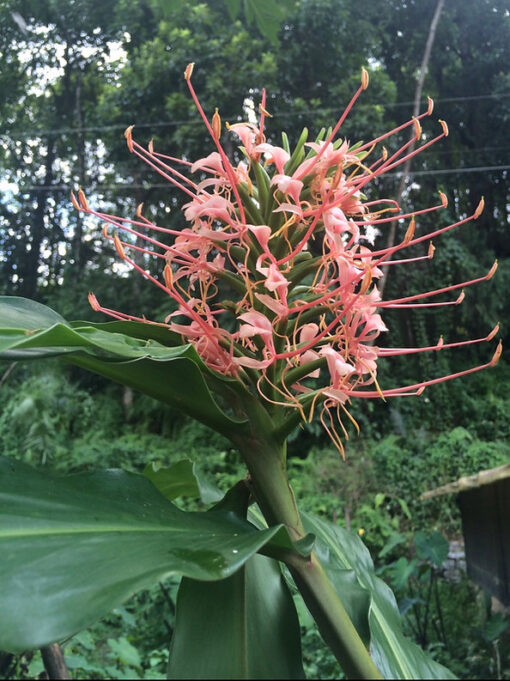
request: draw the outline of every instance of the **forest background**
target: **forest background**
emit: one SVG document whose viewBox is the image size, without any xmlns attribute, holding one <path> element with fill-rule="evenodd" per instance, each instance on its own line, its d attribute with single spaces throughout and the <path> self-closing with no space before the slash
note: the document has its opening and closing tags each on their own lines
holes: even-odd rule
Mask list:
<svg viewBox="0 0 510 681">
<path fill-rule="evenodd" d="M 207 2 L 168 0 L 3 0 L 0 13 L 0 293 L 30 297 L 53 307 L 66 318 L 100 321 L 86 303 L 89 290 L 101 295 L 102 305 L 157 319 L 171 312 L 167 299 L 116 263 L 115 251 L 102 242 L 100 224 L 73 211 L 69 191 L 84 186 L 88 199 L 107 212 L 131 216 L 142 201 L 149 215 L 175 228 L 183 227 L 180 196 L 128 154 L 122 131 L 134 123 L 141 144 L 153 138 L 158 149 L 194 160 L 211 146 L 186 90 L 182 71 L 190 61 L 196 62 L 194 85 L 207 112 L 218 106 L 224 121 L 245 120 L 264 86 L 268 91 L 269 135 L 277 144 L 283 129 L 294 142 L 304 126 L 315 132 L 332 123 L 358 85 L 362 65 L 370 71 L 371 85 L 345 125 L 344 136 L 352 141 L 374 137 L 410 117 L 417 79 L 437 0 L 211 0 Z M 358 438 L 353 430 L 344 463 L 315 422 L 294 433 L 291 446 L 293 484 L 304 508 L 334 520 L 362 536 L 400 600 L 409 634 L 462 678 L 510 678 L 510 649 L 506 617 L 491 613 L 486 598 L 461 572 L 447 576 L 443 554 L 446 543 L 461 539 L 459 513 L 453 499 L 422 503 L 420 492 L 509 460 L 510 369 L 504 358 L 497 369 L 428 389 L 421 398 L 356 404 L 353 412 L 362 429 Z M 498 275 L 490 282 L 467 292 L 465 303 L 436 316 L 419 310 L 386 312 L 392 346 L 432 345 L 442 335 L 450 341 L 484 337 L 499 320 L 503 342 L 508 346 L 510 269 L 508 230 L 510 150 L 510 15 L 507 0 L 446 0 L 441 11 L 422 91 L 436 100 L 435 117 L 448 121 L 450 137 L 415 159 L 402 198 L 406 211 L 428 207 L 440 189 L 450 198 L 449 208 L 437 217 L 423 216 L 418 227 L 424 231 L 472 214 L 482 195 L 487 209 L 477 221 L 442 239 L 435 259 L 408 269 L 390 272 L 385 293 L 394 298 L 481 276 L 499 259 Z M 188 457 L 198 462 L 205 475 L 224 490 L 240 473 L 239 460 L 226 441 L 170 409 L 74 368 L 48 362 L 36 366 L 3 363 L 0 369 L 0 446 L 3 454 L 43 467 L 71 472 L 117 466 L 140 471 L 149 459 L 166 464 Z M 89 630 L 66 642 L 65 653 L 74 678 L 164 678 L 176 585 L 172 580 L 142 594 Z M 380 363 L 380 384 L 401 385 L 453 372 L 488 360 L 486 346 Z M 305 612 L 301 612 L 307 674 L 337 679 L 339 672 Z M 0 676 L 34 678 L 43 671 L 39 654 L 0 655 Z M 378 196 L 395 197 L 402 176 L 388 173 L 376 183 Z M 439 545 L 442 560 L 433 559 L 422 546 Z M 376 238 L 385 245 L 388 229 Z"/>
</svg>

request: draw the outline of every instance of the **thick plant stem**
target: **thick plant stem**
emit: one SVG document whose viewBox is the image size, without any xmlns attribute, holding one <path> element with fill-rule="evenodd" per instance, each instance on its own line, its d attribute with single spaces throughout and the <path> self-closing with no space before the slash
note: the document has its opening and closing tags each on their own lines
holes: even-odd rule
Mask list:
<svg viewBox="0 0 510 681">
<path fill-rule="evenodd" d="M 286 562 L 306 604 L 317 623 L 319 630 L 348 677 L 352 679 L 376 679 L 381 677 L 329 579 L 315 554 L 305 558 L 296 553 L 289 553 Z M 239 438 L 236 443 L 249 469 L 253 493 L 268 523 L 272 525 L 281 523 L 285 525 L 293 542 L 302 539 L 306 534 L 299 515 L 294 495 L 288 481 L 285 462 L 285 442 L 275 443 L 266 435 L 271 432 L 269 419 L 264 409 L 257 413 L 249 412 L 253 429 L 251 438 Z"/>
</svg>

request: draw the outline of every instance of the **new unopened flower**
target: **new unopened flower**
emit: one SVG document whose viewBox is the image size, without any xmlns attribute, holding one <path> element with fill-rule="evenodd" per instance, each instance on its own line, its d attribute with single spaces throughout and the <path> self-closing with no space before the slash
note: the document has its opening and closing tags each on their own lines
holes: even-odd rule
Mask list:
<svg viewBox="0 0 510 681">
<path fill-rule="evenodd" d="M 73 202 L 79 210 L 98 216 L 107 226 L 104 233 L 122 258 L 169 295 L 177 307 L 162 323 L 194 346 L 203 361 L 212 371 L 235 379 L 266 402 L 268 407 L 297 409 L 302 416 L 309 419 L 318 404 L 322 405 L 322 422 L 341 451 L 342 439 L 337 433 L 335 411 L 352 419 L 346 407 L 353 397 L 376 398 L 420 394 L 426 386 L 478 371 L 496 363 L 502 348 L 499 344 L 491 362 L 456 373 L 409 386 L 378 386 L 376 369 L 381 359 L 405 354 L 432 351 L 492 340 L 496 330 L 479 339 L 414 348 L 378 347 L 377 338 L 388 330 L 381 315 L 383 309 L 459 305 L 461 297 L 436 301 L 438 297 L 491 278 L 497 266 L 475 279 L 392 300 L 381 300 L 377 286 L 384 267 L 412 263 L 433 257 L 433 239 L 478 218 L 483 208 L 483 199 L 472 216 L 415 237 L 416 220 L 423 214 L 444 209 L 448 203 L 443 193 L 438 204 L 409 214 L 391 199 L 365 198 L 371 182 L 449 134 L 446 124 L 440 122 L 440 133 L 420 146 L 412 147 L 421 135 L 421 120 L 432 115 L 432 101 L 421 115 L 364 144 L 352 145 L 336 136 L 357 98 L 369 83 L 364 71 L 360 87 L 329 135 L 308 143 L 305 130 L 293 151 L 265 141 L 265 92 L 260 109 L 260 124 L 240 123 L 225 127 L 242 142 L 243 160 L 235 164 L 220 144 L 221 122 L 217 110 L 209 122 L 194 91 L 190 67 L 186 68 L 186 82 L 215 147 L 207 156 L 192 163 L 141 146 L 133 138 L 131 127 L 126 132 L 128 148 L 189 198 L 183 209 L 185 225 L 181 230 L 167 229 L 144 217 L 141 206 L 132 220 L 92 210 L 81 190 Z M 371 249 L 371 232 L 394 220 L 410 221 L 403 240 L 389 248 Z M 414 128 L 416 138 L 389 152 L 381 144 L 407 128 Z M 134 320 L 146 319 L 103 308 L 92 295 L 91 306 L 117 319 Z M 154 258 L 155 268 L 146 271 L 132 255 L 134 249 Z M 425 241 L 429 243 L 427 255 L 414 252 L 407 258 L 400 254 Z"/>
</svg>

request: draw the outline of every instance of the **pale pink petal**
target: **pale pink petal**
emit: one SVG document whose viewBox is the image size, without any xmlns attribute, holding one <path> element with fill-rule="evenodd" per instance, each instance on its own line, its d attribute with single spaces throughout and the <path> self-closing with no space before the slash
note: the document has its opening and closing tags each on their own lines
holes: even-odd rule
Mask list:
<svg viewBox="0 0 510 681">
<path fill-rule="evenodd" d="M 303 186 L 303 182 L 286 175 L 280 174 L 275 174 L 271 180 L 270 185 L 272 186 L 276 185 L 279 191 L 289 196 L 297 203 L 299 204 L 300 196 Z"/>
<path fill-rule="evenodd" d="M 264 369 L 271 365 L 272 359 L 259 360 L 243 356 L 244 357 L 233 357 L 232 360 L 237 365 L 255 369 Z"/>
<path fill-rule="evenodd" d="M 261 143 L 254 148 L 254 152 L 259 153 L 266 153 L 270 155 L 270 157 L 267 161 L 267 163 L 274 163 L 279 173 L 283 173 L 285 164 L 290 158 L 290 154 L 281 147 L 277 147 L 267 143 Z"/>
<path fill-rule="evenodd" d="M 256 293 L 255 296 L 259 301 L 269 309 L 280 317 L 285 317 L 288 313 L 288 306 L 267 294 L 262 294 Z"/>
</svg>

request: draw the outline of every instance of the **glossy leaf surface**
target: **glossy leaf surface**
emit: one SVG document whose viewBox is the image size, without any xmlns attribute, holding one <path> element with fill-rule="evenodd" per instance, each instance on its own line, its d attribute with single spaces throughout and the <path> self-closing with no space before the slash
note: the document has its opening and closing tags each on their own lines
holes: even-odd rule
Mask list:
<svg viewBox="0 0 510 681">
<path fill-rule="evenodd" d="M 280 526 L 260 531 L 228 511 L 201 513 L 183 512 L 162 496 L 145 477 L 116 470 L 64 477 L 49 476 L 12 459 L 0 459 L 0 577 L 0 649 L 14 651 L 38 647 L 66 637 L 86 627 L 134 593 L 173 573 L 201 580 L 217 580 L 230 576 L 280 530 Z"/>
<path fill-rule="evenodd" d="M 199 473 L 196 468 L 196 464 L 188 459 L 184 459 L 168 467 L 160 467 L 153 463 L 147 464 L 142 474 L 148 478 L 165 498 L 173 500 L 183 496 L 202 500 L 204 504 L 214 503 L 220 500 L 223 496 L 219 490 L 214 486 L 208 483 Z"/>
<path fill-rule="evenodd" d="M 171 645 L 168 678 L 173 679 L 296 679 L 305 678 L 302 667 L 299 623 L 292 597 L 283 579 L 277 562 L 258 554 L 247 561 L 241 569 L 227 579 L 211 583 L 183 579 L 178 593 L 175 630 Z"/>
<path fill-rule="evenodd" d="M 338 526 L 308 514 L 302 514 L 305 528 L 317 536 L 315 550 L 341 599 L 343 586 L 337 579 L 337 571 L 348 570 L 353 571 L 360 586 L 367 590 L 370 598 L 369 620 L 371 656 L 384 678 L 395 679 L 436 679 L 455 678 L 449 670 L 434 661 L 418 646 L 403 635 L 401 618 L 395 598 L 389 587 L 376 576 L 372 560 L 368 551 L 359 537 Z"/>
<path fill-rule="evenodd" d="M 213 398 L 204 378 L 209 372 L 194 349 L 189 345 L 175 347 L 161 344 L 160 340 L 176 340 L 172 334 L 165 336 L 165 329 L 153 325 L 127 322 L 117 322 L 93 325 L 82 322 L 68 323 L 48 307 L 32 301 L 15 297 L 0 297 L 0 359 L 31 359 L 60 356 L 77 365 L 131 387 L 172 406 L 176 407 L 220 432 L 226 434 L 240 427 L 244 422 L 233 418 L 223 412 Z"/>
<path fill-rule="evenodd" d="M 279 679 L 304 678 L 301 659 L 300 629 L 293 599 L 282 577 L 278 562 L 262 556 L 253 556 L 232 576 L 224 580 L 206 584 L 185 578 L 181 581 L 177 601 L 175 629 L 171 644 L 168 677 L 172 679 Z M 210 513 L 229 512 L 242 521 L 246 518 L 251 492 L 242 480 L 232 487 Z"/>
</svg>

